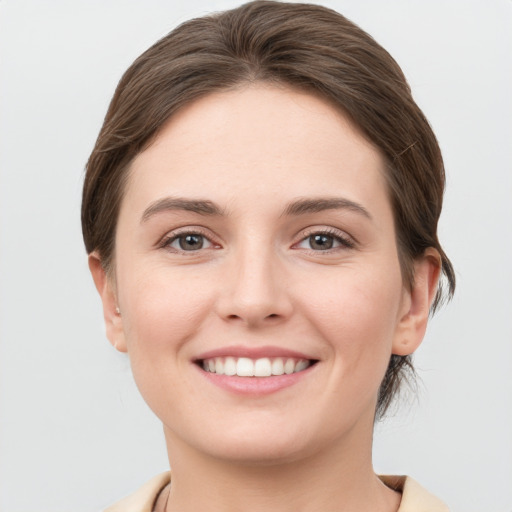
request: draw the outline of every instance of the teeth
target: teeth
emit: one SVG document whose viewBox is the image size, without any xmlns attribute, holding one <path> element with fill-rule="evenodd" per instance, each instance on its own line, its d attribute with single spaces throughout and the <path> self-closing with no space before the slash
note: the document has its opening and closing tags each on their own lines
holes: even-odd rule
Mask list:
<svg viewBox="0 0 512 512">
<path fill-rule="evenodd" d="M 294 372 L 299 372 L 304 370 L 309 366 L 309 362 L 305 360 L 301 360 L 299 361 L 298 361 L 295 367 Z"/>
<path fill-rule="evenodd" d="M 310 366 L 310 361 L 305 359 L 285 358 L 262 358 L 254 360 L 249 358 L 243 357 L 238 358 L 232 357 L 218 357 L 202 361 L 202 366 L 205 371 L 222 375 L 246 377 L 268 377 L 296 373 L 304 370 Z"/>
<path fill-rule="evenodd" d="M 293 359 L 289 358 L 290 359 L 287 359 L 285 364 L 284 365 L 284 372 L 287 374 L 292 374 L 295 368 L 295 362 Z"/>
<path fill-rule="evenodd" d="M 248 358 L 239 358 L 236 365 L 236 374 L 239 376 L 254 376 L 255 373 L 254 364 L 252 360 Z"/>
<path fill-rule="evenodd" d="M 235 358 L 231 357 L 226 357 L 224 363 L 224 374 L 230 376 L 231 376 L 235 375 L 237 371 Z"/>
<path fill-rule="evenodd" d="M 254 375 L 257 377 L 265 377 L 270 376 L 272 375 L 271 364 L 270 359 L 266 358 L 256 359 L 254 366 Z"/>
<path fill-rule="evenodd" d="M 215 358 L 215 368 L 214 372 L 220 375 L 223 375 L 224 373 L 224 363 L 222 359 L 223 358 Z"/>
<path fill-rule="evenodd" d="M 277 358 L 272 361 L 272 367 L 271 369 L 272 375 L 280 375 L 284 374 L 284 366 L 283 359 L 281 358 Z"/>
</svg>

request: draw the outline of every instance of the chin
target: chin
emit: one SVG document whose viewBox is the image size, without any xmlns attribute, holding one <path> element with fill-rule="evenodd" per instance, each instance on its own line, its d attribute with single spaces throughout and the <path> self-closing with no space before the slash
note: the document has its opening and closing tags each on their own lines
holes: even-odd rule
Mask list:
<svg viewBox="0 0 512 512">
<path fill-rule="evenodd" d="M 214 459 L 238 464 L 256 466 L 261 465 L 266 466 L 283 464 L 296 461 L 309 455 L 317 450 L 318 440 L 310 439 L 303 425 L 297 428 L 301 423 L 292 418 L 283 425 L 283 419 L 271 418 L 264 414 L 257 417 L 252 413 L 245 421 L 216 421 L 212 418 L 201 425 L 196 423 L 190 428 L 181 428 L 170 430 L 164 428 L 168 444 L 170 458 L 172 463 L 172 451 L 186 449 L 185 450 Z"/>
<path fill-rule="evenodd" d="M 297 440 L 286 439 L 284 440 L 277 440 L 257 439 L 249 439 L 245 439 L 227 443 L 224 445 L 219 444 L 214 451 L 210 453 L 211 456 L 232 463 L 249 466 L 270 466 L 281 465 L 291 463 L 307 457 L 307 450 L 305 446 L 297 444 Z"/>
</svg>

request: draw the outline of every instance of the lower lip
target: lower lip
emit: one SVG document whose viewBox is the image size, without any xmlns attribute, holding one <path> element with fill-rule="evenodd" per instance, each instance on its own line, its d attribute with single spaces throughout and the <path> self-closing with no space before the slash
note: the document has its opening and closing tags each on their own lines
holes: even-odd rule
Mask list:
<svg viewBox="0 0 512 512">
<path fill-rule="evenodd" d="M 277 376 L 265 377 L 245 377 L 221 375 L 214 373 L 204 371 L 203 369 L 196 365 L 201 374 L 212 383 L 221 388 L 236 394 L 247 395 L 266 395 L 271 394 L 292 386 L 308 376 L 316 365 L 315 364 L 302 371 L 296 373 Z"/>
</svg>

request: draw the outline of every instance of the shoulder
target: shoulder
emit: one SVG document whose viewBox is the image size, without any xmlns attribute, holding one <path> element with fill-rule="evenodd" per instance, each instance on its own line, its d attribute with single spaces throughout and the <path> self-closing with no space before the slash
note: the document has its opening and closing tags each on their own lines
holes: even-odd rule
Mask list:
<svg viewBox="0 0 512 512">
<path fill-rule="evenodd" d="M 161 491 L 170 481 L 170 472 L 166 472 L 158 475 L 146 483 L 135 492 L 112 505 L 106 508 L 103 512 L 152 512 L 156 500 Z"/>
<path fill-rule="evenodd" d="M 398 512 L 449 512 L 449 508 L 439 499 L 426 490 L 412 478 L 404 476 L 380 476 L 379 478 L 389 487 L 402 493 L 402 500 Z"/>
</svg>

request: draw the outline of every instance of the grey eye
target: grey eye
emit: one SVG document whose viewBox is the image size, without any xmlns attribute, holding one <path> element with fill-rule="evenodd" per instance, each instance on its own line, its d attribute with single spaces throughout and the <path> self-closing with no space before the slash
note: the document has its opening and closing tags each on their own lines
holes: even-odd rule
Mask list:
<svg viewBox="0 0 512 512">
<path fill-rule="evenodd" d="M 324 234 L 315 234 L 308 237 L 309 245 L 311 249 L 318 250 L 326 250 L 331 249 L 334 245 L 335 240 L 333 236 Z"/>
<path fill-rule="evenodd" d="M 344 236 L 341 234 L 318 231 L 320 232 L 313 233 L 303 239 L 297 244 L 297 248 L 305 249 L 319 252 L 324 251 L 328 251 L 332 249 L 346 248 L 349 249 L 354 247 L 354 243 L 349 238 Z"/>
<path fill-rule="evenodd" d="M 204 237 L 201 235 L 194 234 L 185 235 L 181 236 L 177 239 L 179 243 L 180 249 L 187 251 L 199 250 L 203 247 L 204 243 Z"/>
<path fill-rule="evenodd" d="M 212 246 L 211 242 L 204 236 L 200 234 L 196 233 L 185 233 L 176 236 L 166 244 L 169 247 L 181 251 L 188 252 L 197 251 Z"/>
</svg>

